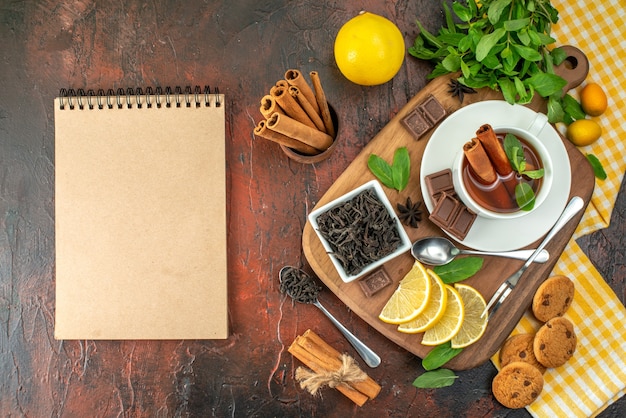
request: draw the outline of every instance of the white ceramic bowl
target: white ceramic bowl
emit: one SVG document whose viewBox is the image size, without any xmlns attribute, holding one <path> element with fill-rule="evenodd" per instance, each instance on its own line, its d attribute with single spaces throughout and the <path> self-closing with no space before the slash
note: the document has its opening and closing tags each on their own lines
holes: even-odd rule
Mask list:
<svg viewBox="0 0 626 418">
<path fill-rule="evenodd" d="M 525 216 L 537 210 L 546 199 L 550 192 L 552 187 L 554 171 L 551 157 L 547 149 L 543 143 L 537 136 L 547 124 L 547 118 L 544 114 L 538 113 L 536 117 L 528 128 L 524 129 L 518 127 L 502 125 L 492 127 L 497 134 L 504 133 L 511 133 L 524 140 L 535 150 L 541 161 L 544 171 L 544 175 L 541 181 L 540 187 L 535 197 L 535 203 L 533 209 L 528 211 L 524 210 L 520 210 L 508 213 L 501 213 L 490 210 L 482 206 L 470 196 L 462 179 L 462 168 L 465 160 L 463 150 L 459 151 L 454 163 L 452 171 L 454 187 L 457 194 L 463 203 L 471 210 L 479 216 L 491 219 L 511 219 Z"/>
<path fill-rule="evenodd" d="M 376 179 L 366 183 L 330 202 L 314 210 L 308 215 L 308 219 L 319 238 L 324 248 L 328 254 L 342 281 L 347 283 L 356 280 L 396 257 L 406 252 L 410 249 L 412 244 L 395 212 L 393 207 L 384 192 L 380 184 Z M 359 272 L 353 275 L 348 274 L 343 267 L 341 263 L 333 254 L 333 250 L 330 244 L 319 231 L 319 225 L 317 220 L 320 215 L 328 210 L 345 203 L 367 189 L 373 189 L 377 198 L 385 207 L 393 220 L 399 234 L 401 242 L 396 250 L 384 257 L 368 265 Z"/>
</svg>

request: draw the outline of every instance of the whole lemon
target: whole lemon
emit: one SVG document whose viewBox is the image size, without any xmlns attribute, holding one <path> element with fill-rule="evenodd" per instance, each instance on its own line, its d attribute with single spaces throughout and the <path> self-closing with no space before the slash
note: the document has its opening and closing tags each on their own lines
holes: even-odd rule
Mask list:
<svg viewBox="0 0 626 418">
<path fill-rule="evenodd" d="M 591 116 L 598 116 L 605 112 L 607 108 L 607 96 L 601 87 L 595 83 L 588 83 L 582 90 L 580 94 L 581 106 L 585 113 Z"/>
<path fill-rule="evenodd" d="M 599 139 L 602 133 L 602 130 L 598 123 L 592 120 L 586 119 L 582 119 L 580 120 L 576 120 L 567 127 L 566 136 L 575 146 L 584 146 L 592 144 Z"/>
<path fill-rule="evenodd" d="M 337 34 L 334 45 L 334 51 L 335 59 L 340 71 L 348 80 L 361 85 L 375 85 L 382 84 L 392 79 L 400 69 L 404 60 L 405 52 L 405 47 L 403 35 L 395 24 L 382 16 L 367 12 L 362 12 L 344 24 Z"/>
</svg>

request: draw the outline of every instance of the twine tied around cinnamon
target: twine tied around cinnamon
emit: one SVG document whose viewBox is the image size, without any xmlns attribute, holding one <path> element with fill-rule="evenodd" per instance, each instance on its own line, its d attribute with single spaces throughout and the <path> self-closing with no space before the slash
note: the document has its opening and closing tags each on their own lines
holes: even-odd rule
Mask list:
<svg viewBox="0 0 626 418">
<path fill-rule="evenodd" d="M 306 389 L 310 394 L 314 395 L 324 386 L 334 388 L 343 383 L 360 382 L 366 380 L 368 376 L 363 370 L 361 370 L 352 357 L 344 353 L 340 355 L 341 367 L 337 370 L 325 371 L 318 373 L 303 367 L 298 367 L 295 373 L 295 377 L 300 383 L 301 388 Z"/>
</svg>

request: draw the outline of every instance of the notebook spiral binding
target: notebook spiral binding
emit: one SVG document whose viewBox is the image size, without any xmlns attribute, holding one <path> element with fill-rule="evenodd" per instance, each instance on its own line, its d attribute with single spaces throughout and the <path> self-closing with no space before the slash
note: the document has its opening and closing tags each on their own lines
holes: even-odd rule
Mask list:
<svg viewBox="0 0 626 418">
<path fill-rule="evenodd" d="M 211 88 L 207 85 L 203 89 L 197 84 L 192 92 L 191 86 L 186 86 L 184 90 L 178 85 L 172 90 L 168 85 L 163 92 L 162 87 L 157 87 L 153 90 L 150 86 L 144 92 L 141 87 L 124 89 L 119 87 L 117 91 L 100 89 L 96 91 L 89 89 L 85 92 L 82 88 L 77 90 L 61 88 L 60 93 L 60 110 L 68 109 L 73 110 L 77 108 L 81 110 L 86 109 L 141 108 L 145 105 L 147 108 L 176 107 L 202 107 L 221 106 L 219 90 L 216 86 L 211 94 Z"/>
</svg>

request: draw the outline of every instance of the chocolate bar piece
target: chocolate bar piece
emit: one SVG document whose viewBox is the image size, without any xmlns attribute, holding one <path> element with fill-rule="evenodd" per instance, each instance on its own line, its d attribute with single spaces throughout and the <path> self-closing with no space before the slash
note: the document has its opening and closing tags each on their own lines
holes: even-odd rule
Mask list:
<svg viewBox="0 0 626 418">
<path fill-rule="evenodd" d="M 420 111 L 416 108 L 401 120 L 403 124 L 412 134 L 416 140 L 420 139 L 422 135 L 429 131 L 433 126 L 430 121 L 426 119 Z"/>
<path fill-rule="evenodd" d="M 444 192 L 436 203 L 435 207 L 429 217 L 429 219 L 439 226 L 444 229 L 448 228 L 453 222 L 459 210 L 461 203 L 454 197 Z"/>
<path fill-rule="evenodd" d="M 455 218 L 452 224 L 448 230 L 452 235 L 460 239 L 460 240 L 464 240 L 472 226 L 477 216 L 477 215 L 469 210 L 465 205 L 461 205 L 459 212 Z"/>
<path fill-rule="evenodd" d="M 391 279 L 384 269 L 381 267 L 359 281 L 359 283 L 364 293 L 368 297 L 370 297 L 392 283 Z"/>
<path fill-rule="evenodd" d="M 401 121 L 406 128 L 410 131 L 416 140 L 418 140 L 427 132 L 431 129 L 446 116 L 446 111 L 436 98 L 432 95 L 430 95 L 406 116 Z"/>
<path fill-rule="evenodd" d="M 452 171 L 449 169 L 446 169 L 430 174 L 425 177 L 425 181 L 429 195 L 433 202 L 437 202 L 441 196 L 442 193 L 445 192 L 449 195 L 453 195 L 455 194 L 452 176 Z"/>
<path fill-rule="evenodd" d="M 444 191 L 436 204 L 429 218 L 435 224 L 455 237 L 462 241 L 467 235 L 476 218 L 477 215 L 472 212 L 454 196 L 450 195 Z"/>
<path fill-rule="evenodd" d="M 427 99 L 419 106 L 419 108 L 427 119 L 432 123 L 432 126 L 436 125 L 439 122 L 447 115 L 445 109 L 433 95 L 429 95 Z"/>
</svg>

